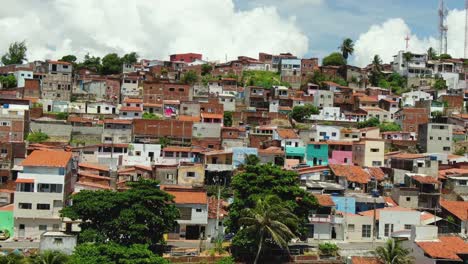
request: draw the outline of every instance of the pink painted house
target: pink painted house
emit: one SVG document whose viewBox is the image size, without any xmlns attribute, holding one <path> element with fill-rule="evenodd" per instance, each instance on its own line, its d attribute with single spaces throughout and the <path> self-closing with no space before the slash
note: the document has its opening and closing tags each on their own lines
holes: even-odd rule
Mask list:
<svg viewBox="0 0 468 264">
<path fill-rule="evenodd" d="M 329 149 L 329 164 L 353 164 L 352 161 L 352 142 L 346 141 L 328 141 Z"/>
</svg>

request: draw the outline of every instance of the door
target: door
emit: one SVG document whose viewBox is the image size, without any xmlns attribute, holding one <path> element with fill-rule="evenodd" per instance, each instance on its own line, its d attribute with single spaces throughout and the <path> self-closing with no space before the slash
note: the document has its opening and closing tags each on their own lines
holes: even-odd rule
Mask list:
<svg viewBox="0 0 468 264">
<path fill-rule="evenodd" d="M 187 226 L 186 229 L 186 239 L 189 240 L 194 240 L 199 239 L 200 235 L 200 230 L 199 226 Z"/>
<path fill-rule="evenodd" d="M 150 161 L 154 161 L 154 152 L 149 152 L 148 155 L 150 159 Z"/>
<path fill-rule="evenodd" d="M 112 108 L 112 114 L 115 114 L 116 112 L 116 110 L 113 106 Z"/>
<path fill-rule="evenodd" d="M 332 239 L 336 239 L 336 232 L 335 227 L 332 227 L 331 233 L 331 237 Z"/>
<path fill-rule="evenodd" d="M 47 106 L 47 111 L 50 112 L 52 111 L 52 106 L 50 105 Z"/>
<path fill-rule="evenodd" d="M 24 224 L 20 224 L 19 227 L 18 237 L 20 238 L 24 238 L 25 236 L 25 226 Z"/>
<path fill-rule="evenodd" d="M 310 238 L 314 238 L 314 225 L 310 225 L 306 226 L 308 227 L 308 237 Z"/>
<path fill-rule="evenodd" d="M 101 113 L 101 106 L 97 106 L 97 112 L 98 114 Z"/>
</svg>

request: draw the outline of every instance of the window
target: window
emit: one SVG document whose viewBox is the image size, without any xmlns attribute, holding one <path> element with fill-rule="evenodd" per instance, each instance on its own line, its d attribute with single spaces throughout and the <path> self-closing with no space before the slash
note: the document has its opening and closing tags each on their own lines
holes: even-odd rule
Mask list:
<svg viewBox="0 0 468 264">
<path fill-rule="evenodd" d="M 175 91 L 175 88 L 169 88 L 169 91 Z"/>
<path fill-rule="evenodd" d="M 384 227 L 384 236 L 386 237 L 390 236 L 391 233 L 393 233 L 393 224 L 385 224 Z"/>
<path fill-rule="evenodd" d="M 200 208 L 196 208 L 196 212 L 202 212 L 202 209 Z"/>
<path fill-rule="evenodd" d="M 348 224 L 348 232 L 354 232 L 355 228 L 355 225 L 353 224 Z"/>
<path fill-rule="evenodd" d="M 442 137 L 438 137 L 438 140 L 442 140 Z"/>
<path fill-rule="evenodd" d="M 182 220 L 191 220 L 192 210 L 190 207 L 179 207 L 180 217 L 179 219 Z"/>
<path fill-rule="evenodd" d="M 443 147 L 443 150 L 446 151 L 450 151 L 451 148 L 446 146 L 447 147 Z"/>
<path fill-rule="evenodd" d="M 362 237 L 365 238 L 370 238 L 371 236 L 371 225 L 362 225 Z"/>
<path fill-rule="evenodd" d="M 139 113 L 136 113 L 133 115 L 138 116 L 139 116 Z"/>
<path fill-rule="evenodd" d="M 409 202 L 411 201 L 411 197 L 406 197 L 406 201 Z"/>
<path fill-rule="evenodd" d="M 467 181 L 465 180 L 459 180 L 458 183 L 458 185 L 467 185 Z"/>
<path fill-rule="evenodd" d="M 8 150 L 6 149 L 1 149 L 1 154 L 7 154 L 8 152 Z"/>
<path fill-rule="evenodd" d="M 19 191 L 22 192 L 34 192 L 34 184 L 32 183 L 22 183 L 20 184 L 19 185 Z"/>
<path fill-rule="evenodd" d="M 430 136 L 430 140 L 433 140 L 433 138 L 434 137 Z"/>
<path fill-rule="evenodd" d="M 373 161 L 372 164 L 372 166 L 381 166 L 382 164 L 382 162 L 380 161 Z"/>
<path fill-rule="evenodd" d="M 445 140 L 450 141 L 450 138 L 448 137 L 445 138 L 447 139 Z"/>
<path fill-rule="evenodd" d="M 57 244 L 63 244 L 63 238 L 54 238 L 54 242 L 52 243 Z"/>
<path fill-rule="evenodd" d="M 38 203 L 36 208 L 38 209 L 36 210 L 50 210 L 50 204 L 44 204 Z"/>
<path fill-rule="evenodd" d="M 47 225 L 39 225 L 39 231 L 47 231 Z"/>
<path fill-rule="evenodd" d="M 186 175 L 186 177 L 195 177 L 195 172 L 187 172 Z"/>
<path fill-rule="evenodd" d="M 314 145 L 314 149 L 320 149 L 322 147 L 319 145 Z"/>
<path fill-rule="evenodd" d="M 189 154 L 188 152 L 181 152 L 181 157 L 186 158 L 190 155 Z"/>
<path fill-rule="evenodd" d="M 179 88 L 178 91 L 180 92 L 184 92 L 186 90 L 183 88 Z"/>
<path fill-rule="evenodd" d="M 18 207 L 21 209 L 32 209 L 32 204 L 30 203 L 19 203 Z"/>
<path fill-rule="evenodd" d="M 371 152 L 379 152 L 379 149 L 377 148 L 371 148 Z"/>
<path fill-rule="evenodd" d="M 174 152 L 167 151 L 166 153 L 165 151 L 165 157 L 174 157 Z"/>
<path fill-rule="evenodd" d="M 141 156 L 141 151 L 136 151 L 135 154 L 137 156 Z"/>
<path fill-rule="evenodd" d="M 38 185 L 38 192 L 55 193 L 61 193 L 62 191 L 62 185 L 60 184 L 45 184 L 41 183 L 39 184 Z"/>
<path fill-rule="evenodd" d="M 168 173 L 167 175 L 166 173 L 166 180 L 173 180 L 174 177 L 172 173 Z"/>
<path fill-rule="evenodd" d="M 405 230 L 411 230 L 412 225 L 409 225 L 405 224 L 404 227 Z"/>
<path fill-rule="evenodd" d="M 52 230 L 53 228 L 54 231 L 58 231 L 60 227 L 60 225 L 58 224 L 53 224 Z"/>
<path fill-rule="evenodd" d="M 337 135 L 336 132 L 332 132 L 332 136 L 335 137 Z"/>
</svg>

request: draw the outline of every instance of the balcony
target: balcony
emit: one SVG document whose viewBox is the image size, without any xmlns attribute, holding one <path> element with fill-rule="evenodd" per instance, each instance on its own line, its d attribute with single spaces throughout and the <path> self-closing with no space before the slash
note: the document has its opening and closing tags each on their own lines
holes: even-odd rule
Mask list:
<svg viewBox="0 0 468 264">
<path fill-rule="evenodd" d="M 208 171 L 232 171 L 233 169 L 233 165 L 231 164 L 205 164 L 205 169 Z"/>
<path fill-rule="evenodd" d="M 312 223 L 324 223 L 339 224 L 343 223 L 343 217 L 338 215 L 317 214 L 316 214 L 313 214 L 309 215 L 309 222 Z"/>
</svg>

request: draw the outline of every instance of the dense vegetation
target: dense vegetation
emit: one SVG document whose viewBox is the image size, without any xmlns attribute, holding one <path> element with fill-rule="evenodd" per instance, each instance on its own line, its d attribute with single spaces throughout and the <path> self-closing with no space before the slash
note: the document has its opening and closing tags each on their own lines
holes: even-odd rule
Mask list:
<svg viewBox="0 0 468 264">
<path fill-rule="evenodd" d="M 292 119 L 296 120 L 298 122 L 303 122 L 309 117 L 312 115 L 316 115 L 320 113 L 319 112 L 318 108 L 311 104 L 306 104 L 303 106 L 295 106 L 290 114 Z"/>
<path fill-rule="evenodd" d="M 283 86 L 290 87 L 290 84 L 286 82 L 282 82 L 280 74 L 278 72 L 266 71 L 244 71 L 243 73 L 241 82 L 248 86 L 255 86 L 267 88 L 271 88 L 274 86 Z"/>
</svg>

